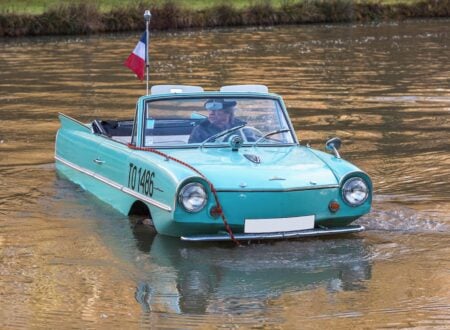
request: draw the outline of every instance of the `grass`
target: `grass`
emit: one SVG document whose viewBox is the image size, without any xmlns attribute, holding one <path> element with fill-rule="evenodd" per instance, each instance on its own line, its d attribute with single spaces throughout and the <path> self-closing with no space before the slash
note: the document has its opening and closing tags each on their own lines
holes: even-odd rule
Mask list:
<svg viewBox="0 0 450 330">
<path fill-rule="evenodd" d="M 118 7 L 124 7 L 135 4 L 137 0 L 96 0 L 92 1 L 86 0 L 78 0 L 74 1 L 66 0 L 2 0 L 0 3 L 0 12 L 4 12 L 24 14 L 41 14 L 51 8 L 62 4 L 87 3 L 96 5 L 102 12 L 106 12 Z M 226 2 L 225 0 L 172 0 L 173 3 L 191 9 L 200 10 L 198 9 L 210 8 Z M 251 0 L 235 0 L 230 2 L 237 8 L 242 8 L 256 2 Z M 145 1 L 150 4 L 159 4 L 165 1 L 162 0 L 151 1 Z M 283 0 L 270 0 L 275 5 L 280 5 Z"/>
<path fill-rule="evenodd" d="M 6 0 L 0 0 L 0 37 L 13 37 L 22 36 L 91 34 L 105 32 L 138 31 L 144 29 L 143 15 L 144 9 L 151 9 L 152 16 L 151 29 L 156 30 L 242 26 L 264 26 L 284 24 L 300 24 L 377 21 L 384 20 L 399 20 L 413 18 L 450 17 L 450 0 L 242 0 L 238 1 L 214 0 L 209 1 L 193 0 L 116 0 L 78 0 L 78 2 L 49 0 L 14 0 L 14 6 L 18 9 L 21 4 L 28 3 L 27 10 L 38 10 L 37 4 L 49 6 L 39 14 L 27 12 L 12 11 L 12 8 L 6 10 Z"/>
<path fill-rule="evenodd" d="M 77 3 L 95 5 L 102 12 L 107 12 L 117 8 L 126 7 L 141 2 L 137 0 L 78 0 L 74 1 L 68 0 L 0 0 L 0 13 L 29 14 L 41 14 L 49 10 L 62 4 L 67 5 Z M 284 5 L 301 2 L 297 0 L 211 0 L 170 0 L 180 7 L 195 10 L 200 10 L 219 6 L 220 5 L 232 5 L 235 9 L 240 9 L 252 6 L 258 4 L 270 3 L 272 7 L 279 8 Z M 351 2 L 356 3 L 366 2 L 370 3 L 393 4 L 414 4 L 420 0 L 351 0 Z M 166 0 L 148 0 L 144 3 L 162 5 Z"/>
</svg>

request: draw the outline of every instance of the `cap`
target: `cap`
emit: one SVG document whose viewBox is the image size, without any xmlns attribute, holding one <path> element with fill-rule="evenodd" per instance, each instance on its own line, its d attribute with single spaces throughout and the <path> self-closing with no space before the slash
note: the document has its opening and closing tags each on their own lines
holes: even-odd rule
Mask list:
<svg viewBox="0 0 450 330">
<path fill-rule="evenodd" d="M 237 102 L 233 100 L 217 99 L 210 99 L 205 102 L 204 106 L 206 110 L 212 111 L 230 109 L 236 106 Z"/>
</svg>

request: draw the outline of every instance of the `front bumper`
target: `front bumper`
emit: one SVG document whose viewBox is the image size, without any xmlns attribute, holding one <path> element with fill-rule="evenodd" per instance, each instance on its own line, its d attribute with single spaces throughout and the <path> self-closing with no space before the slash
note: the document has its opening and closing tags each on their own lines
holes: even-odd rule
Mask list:
<svg viewBox="0 0 450 330">
<path fill-rule="evenodd" d="M 312 237 L 329 235 L 353 233 L 364 231 L 365 227 L 358 225 L 350 225 L 345 227 L 323 228 L 317 228 L 305 230 L 284 232 L 262 233 L 240 233 L 234 234 L 235 239 L 239 241 L 264 240 L 277 239 L 287 239 L 305 237 Z M 214 241 L 230 241 L 231 239 L 228 233 L 221 234 L 199 235 L 181 236 L 181 240 L 193 242 Z"/>
</svg>

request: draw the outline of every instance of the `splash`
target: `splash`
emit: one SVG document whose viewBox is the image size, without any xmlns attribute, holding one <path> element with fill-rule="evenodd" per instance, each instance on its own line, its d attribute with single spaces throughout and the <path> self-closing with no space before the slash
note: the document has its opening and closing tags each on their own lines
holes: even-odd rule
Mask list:
<svg viewBox="0 0 450 330">
<path fill-rule="evenodd" d="M 374 210 L 369 214 L 359 219 L 357 223 L 366 227 L 367 230 L 395 231 L 411 233 L 446 232 L 450 231 L 450 226 L 446 222 L 450 221 L 445 221 L 448 215 L 443 215 L 438 212 L 423 212 L 402 206 L 391 209 L 384 208 Z"/>
</svg>

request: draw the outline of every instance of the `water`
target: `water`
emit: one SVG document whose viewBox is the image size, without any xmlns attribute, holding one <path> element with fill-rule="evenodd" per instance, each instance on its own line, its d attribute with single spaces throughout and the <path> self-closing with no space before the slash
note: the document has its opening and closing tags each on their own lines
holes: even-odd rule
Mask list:
<svg viewBox="0 0 450 330">
<path fill-rule="evenodd" d="M 325 139 L 337 135 L 343 139 L 342 156 L 358 165 L 371 175 L 375 188 L 373 212 L 358 221 L 369 229 L 361 234 L 321 239 L 269 242 L 236 248 L 226 244 L 188 244 L 154 234 L 151 230 L 121 215 L 55 173 L 53 153 L 58 111 L 87 122 L 95 118 L 132 118 L 136 99 L 146 88 L 121 64 L 139 39 L 137 34 L 79 37 L 0 40 L 0 328 L 92 328 L 105 327 L 128 328 L 235 328 L 240 327 L 273 328 L 350 328 L 450 327 L 450 188 L 450 42 L 449 19 L 364 25 L 338 25 L 235 29 L 153 34 L 151 42 L 151 79 L 153 84 L 176 83 L 200 85 L 212 91 L 226 84 L 261 83 L 284 96 L 300 140 L 322 150 Z"/>
</svg>

